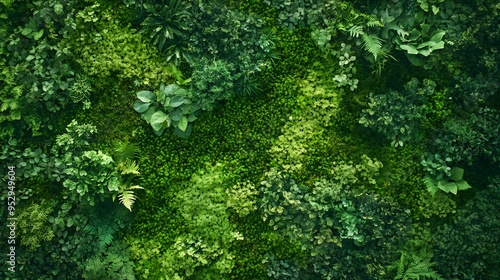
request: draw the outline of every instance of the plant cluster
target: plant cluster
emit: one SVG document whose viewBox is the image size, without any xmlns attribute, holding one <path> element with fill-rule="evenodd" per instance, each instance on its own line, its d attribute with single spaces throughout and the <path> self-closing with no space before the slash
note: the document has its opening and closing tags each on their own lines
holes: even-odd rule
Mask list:
<svg viewBox="0 0 500 280">
<path fill-rule="evenodd" d="M 134 102 L 134 109 L 141 114 L 141 118 L 151 125 L 154 130 L 156 135 L 160 136 L 166 128 L 173 127 L 175 133 L 181 137 L 186 138 L 191 134 L 192 128 L 191 122 L 195 121 L 199 116 L 202 105 L 193 98 L 191 92 L 175 84 L 170 84 L 166 86 L 162 84 L 157 93 L 149 91 L 142 91 L 137 93 L 138 100 Z"/>
<path fill-rule="evenodd" d="M 336 16 L 335 9 L 337 5 L 336 1 L 328 0 L 314 1 L 308 0 L 288 1 L 270 0 L 266 0 L 265 3 L 278 11 L 278 21 L 281 26 L 291 29 L 309 27 L 313 28 L 314 27 L 318 28 L 329 24 L 332 18 Z"/>
<path fill-rule="evenodd" d="M 467 203 L 464 208 L 459 210 L 455 220 L 439 227 L 432 240 L 437 271 L 446 279 L 496 278 L 500 275 L 498 268 L 498 259 L 494 257 L 499 254 L 498 242 L 499 232 L 498 234 L 499 224 L 496 212 L 498 208 L 500 200 L 499 185 L 500 180 L 496 177 L 491 179 L 490 183 L 486 189 L 477 192 L 474 198 Z"/>
<path fill-rule="evenodd" d="M 405 235 L 404 231 L 408 222 L 402 213 L 397 214 L 389 211 L 394 211 L 394 204 L 374 196 L 362 193 L 356 194 L 354 187 L 363 184 L 372 185 L 381 165 L 376 164 L 366 157 L 363 165 L 351 165 L 347 163 L 339 163 L 333 170 L 334 180 L 320 180 L 311 186 L 299 184 L 286 173 L 273 170 L 267 174 L 267 178 L 263 181 L 261 206 L 264 220 L 268 220 L 271 227 L 275 230 L 300 243 L 303 249 L 310 254 L 312 260 L 312 272 L 318 275 L 319 279 L 329 279 L 343 277 L 349 277 L 353 279 L 363 279 L 369 276 L 378 277 L 377 265 L 390 261 L 397 250 L 398 244 Z M 379 238 L 385 239 L 384 249 L 377 245 Z M 389 235 L 396 239 L 390 241 Z M 342 263 L 347 259 L 350 263 Z"/>
<path fill-rule="evenodd" d="M 369 108 L 363 110 L 359 123 L 367 127 L 373 127 L 383 134 L 391 141 L 391 145 L 396 147 L 405 145 L 404 143 L 418 140 L 422 135 L 422 123 L 427 117 L 425 114 L 425 106 L 430 98 L 435 94 L 436 83 L 430 80 L 424 80 L 421 85 L 417 79 L 413 79 L 406 84 L 404 91 L 391 91 L 387 94 L 371 95 L 370 100 L 368 104 Z"/>
<path fill-rule="evenodd" d="M 354 91 L 357 87 L 359 80 L 352 77 L 356 74 L 356 68 L 354 65 L 354 61 L 356 60 L 356 56 L 352 55 L 350 50 L 351 46 L 344 43 L 342 43 L 340 52 L 338 53 L 339 65 L 341 66 L 340 70 L 340 74 L 336 74 L 332 79 L 337 83 L 337 87 L 349 87 L 350 91 Z"/>
<path fill-rule="evenodd" d="M 186 223 L 187 232 L 179 236 L 173 245 L 169 247 L 163 256 L 162 269 L 170 279 L 185 279 L 195 275 L 201 279 L 221 279 L 230 272 L 234 266 L 234 256 L 231 249 L 233 243 L 244 238 L 235 230 L 229 219 L 229 212 L 226 203 L 227 198 L 223 188 L 227 179 L 222 172 L 224 167 L 217 165 L 193 176 L 189 185 L 177 195 L 177 206 Z"/>
<path fill-rule="evenodd" d="M 33 134 L 42 133 L 38 130 L 44 127 L 43 123 L 49 123 L 49 112 L 54 113 L 60 111 L 71 100 L 68 95 L 68 90 L 74 80 L 76 71 L 73 63 L 71 50 L 59 43 L 62 39 L 72 34 L 75 23 L 76 5 L 75 1 L 67 1 L 51 0 L 49 1 L 34 1 L 30 4 L 26 3 L 16 3 L 17 9 L 25 14 L 16 18 L 8 18 L 12 22 L 5 30 L 5 43 L 0 44 L 0 63 L 2 69 L 0 73 L 0 98 L 2 102 L 0 120 L 2 124 L 1 137 L 12 136 L 16 130 L 19 135 L 22 131 L 30 129 Z"/>
</svg>

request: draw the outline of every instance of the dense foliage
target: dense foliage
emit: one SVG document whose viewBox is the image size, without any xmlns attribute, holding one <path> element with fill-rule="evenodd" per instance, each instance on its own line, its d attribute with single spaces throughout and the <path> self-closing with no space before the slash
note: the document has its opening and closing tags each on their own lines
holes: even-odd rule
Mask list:
<svg viewBox="0 0 500 280">
<path fill-rule="evenodd" d="M 102 279 L 227 280 L 410 279 L 500 279 L 500 219 L 497 214 L 500 207 L 500 68 L 500 7 L 496 1 L 410 0 L 355 1 L 309 0 L 29 0 L 0 0 L 0 158 L 1 166 L 0 217 L 6 226 L 0 228 L 2 262 L 1 279 Z"/>
</svg>

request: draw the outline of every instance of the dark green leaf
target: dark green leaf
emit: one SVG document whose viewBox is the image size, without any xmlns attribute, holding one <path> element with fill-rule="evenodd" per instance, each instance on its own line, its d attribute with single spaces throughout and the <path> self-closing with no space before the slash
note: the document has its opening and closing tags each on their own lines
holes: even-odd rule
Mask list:
<svg viewBox="0 0 500 280">
<path fill-rule="evenodd" d="M 135 108 L 136 112 L 141 113 L 145 112 L 149 107 L 151 103 L 145 103 L 139 100 L 136 100 L 134 104 L 134 110 Z"/>
</svg>

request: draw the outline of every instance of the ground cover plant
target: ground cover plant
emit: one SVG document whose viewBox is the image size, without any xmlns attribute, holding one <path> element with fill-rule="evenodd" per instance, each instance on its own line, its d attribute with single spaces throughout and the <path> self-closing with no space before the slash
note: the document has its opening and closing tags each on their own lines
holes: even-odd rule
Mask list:
<svg viewBox="0 0 500 280">
<path fill-rule="evenodd" d="M 160 0 L 0 0 L 0 121 L 1 205 L 0 251 L 3 258 L 0 279 L 112 279 L 217 280 L 326 279 L 500 279 L 499 203 L 500 199 L 500 90 L 499 71 L 500 6 L 495 1 L 411 0 L 396 1 Z"/>
</svg>

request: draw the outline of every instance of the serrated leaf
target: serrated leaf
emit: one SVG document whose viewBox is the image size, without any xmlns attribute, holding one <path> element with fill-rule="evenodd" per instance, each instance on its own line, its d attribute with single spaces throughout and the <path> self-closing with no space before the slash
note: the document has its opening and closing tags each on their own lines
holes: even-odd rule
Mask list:
<svg viewBox="0 0 500 280">
<path fill-rule="evenodd" d="M 425 184 L 427 188 L 427 189 L 432 196 L 434 196 L 438 189 L 437 186 L 437 180 L 436 180 L 428 175 L 424 177 L 423 181 Z"/>
<path fill-rule="evenodd" d="M 153 92 L 149 91 L 141 91 L 137 93 L 137 98 L 143 102 L 145 103 L 150 102 L 155 100 L 156 96 Z"/>
<path fill-rule="evenodd" d="M 130 211 L 132 211 L 131 208 L 136 199 L 136 198 L 132 191 L 124 191 L 118 196 L 119 200 L 119 202 L 125 206 Z"/>
<path fill-rule="evenodd" d="M 151 103 L 145 103 L 139 100 L 136 100 L 133 107 L 136 112 L 141 113 L 145 112 L 149 107 Z"/>
<path fill-rule="evenodd" d="M 132 161 L 128 159 L 125 161 L 120 163 L 119 165 L 120 171 L 121 169 L 121 174 L 140 174 L 138 170 L 139 167 L 135 161 Z"/>
</svg>

